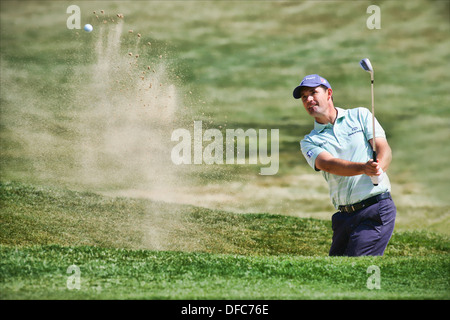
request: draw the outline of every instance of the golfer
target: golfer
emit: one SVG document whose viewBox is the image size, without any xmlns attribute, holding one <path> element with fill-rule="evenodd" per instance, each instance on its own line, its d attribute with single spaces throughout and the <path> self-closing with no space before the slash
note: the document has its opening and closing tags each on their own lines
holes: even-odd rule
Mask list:
<svg viewBox="0 0 450 320">
<path fill-rule="evenodd" d="M 385 133 L 379 123 L 375 120 L 376 142 L 376 147 L 378 154 L 378 163 L 372 160 L 372 145 L 373 141 L 372 118 L 371 112 L 365 108 L 344 109 L 333 106 L 333 91 L 328 81 L 317 74 L 306 76 L 294 90 L 293 95 L 295 99 L 301 99 L 306 112 L 315 119 L 314 128 L 300 143 L 302 152 L 308 163 L 314 170 L 321 171 L 329 186 L 331 201 L 337 211 L 332 217 L 333 236 L 329 256 L 350 256 L 379 255 L 383 254 L 393 232 L 396 214 L 396 208 L 390 193 L 391 186 L 386 173 L 392 159 L 391 149 L 386 139 Z M 379 183 L 375 186 L 370 179 L 378 175 Z"/>
</svg>

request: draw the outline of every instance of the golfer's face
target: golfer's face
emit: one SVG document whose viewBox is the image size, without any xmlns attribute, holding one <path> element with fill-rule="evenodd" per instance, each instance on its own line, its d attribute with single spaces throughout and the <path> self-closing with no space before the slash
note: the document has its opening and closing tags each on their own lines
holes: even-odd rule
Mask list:
<svg viewBox="0 0 450 320">
<path fill-rule="evenodd" d="M 327 101 L 328 97 L 327 90 L 325 90 L 321 87 L 316 87 L 314 88 L 306 88 L 302 90 L 301 94 L 301 98 L 304 106 L 306 110 L 310 115 L 314 117 L 321 114 L 326 110 L 327 106 Z"/>
</svg>

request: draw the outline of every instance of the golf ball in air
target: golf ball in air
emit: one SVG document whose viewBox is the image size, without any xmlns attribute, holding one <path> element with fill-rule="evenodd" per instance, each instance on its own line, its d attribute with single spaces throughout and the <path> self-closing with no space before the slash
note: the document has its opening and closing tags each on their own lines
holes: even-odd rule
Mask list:
<svg viewBox="0 0 450 320">
<path fill-rule="evenodd" d="M 91 24 L 87 24 L 84 26 L 84 30 L 87 32 L 91 32 L 93 30 L 93 26 Z"/>
</svg>

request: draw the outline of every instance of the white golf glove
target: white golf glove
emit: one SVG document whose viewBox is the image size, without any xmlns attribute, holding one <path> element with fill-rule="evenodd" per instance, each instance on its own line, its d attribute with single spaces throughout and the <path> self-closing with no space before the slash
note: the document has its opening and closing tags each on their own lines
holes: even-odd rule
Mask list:
<svg viewBox="0 0 450 320">
<path fill-rule="evenodd" d="M 382 170 L 383 169 L 380 169 L 381 173 L 381 175 L 377 176 L 370 176 L 370 178 L 372 182 L 374 185 L 378 185 L 383 179 L 385 174 L 384 173 Z"/>
</svg>

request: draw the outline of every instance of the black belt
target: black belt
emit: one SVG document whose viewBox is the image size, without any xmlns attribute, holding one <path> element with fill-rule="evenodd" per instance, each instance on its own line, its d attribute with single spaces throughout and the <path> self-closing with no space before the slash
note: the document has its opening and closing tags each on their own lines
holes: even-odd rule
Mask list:
<svg viewBox="0 0 450 320">
<path fill-rule="evenodd" d="M 382 200 L 387 199 L 391 199 L 391 195 L 390 192 L 385 192 L 369 198 L 357 203 L 349 205 L 340 205 L 338 208 L 340 212 L 351 213 L 353 213 L 357 211 L 370 206 Z"/>
</svg>

